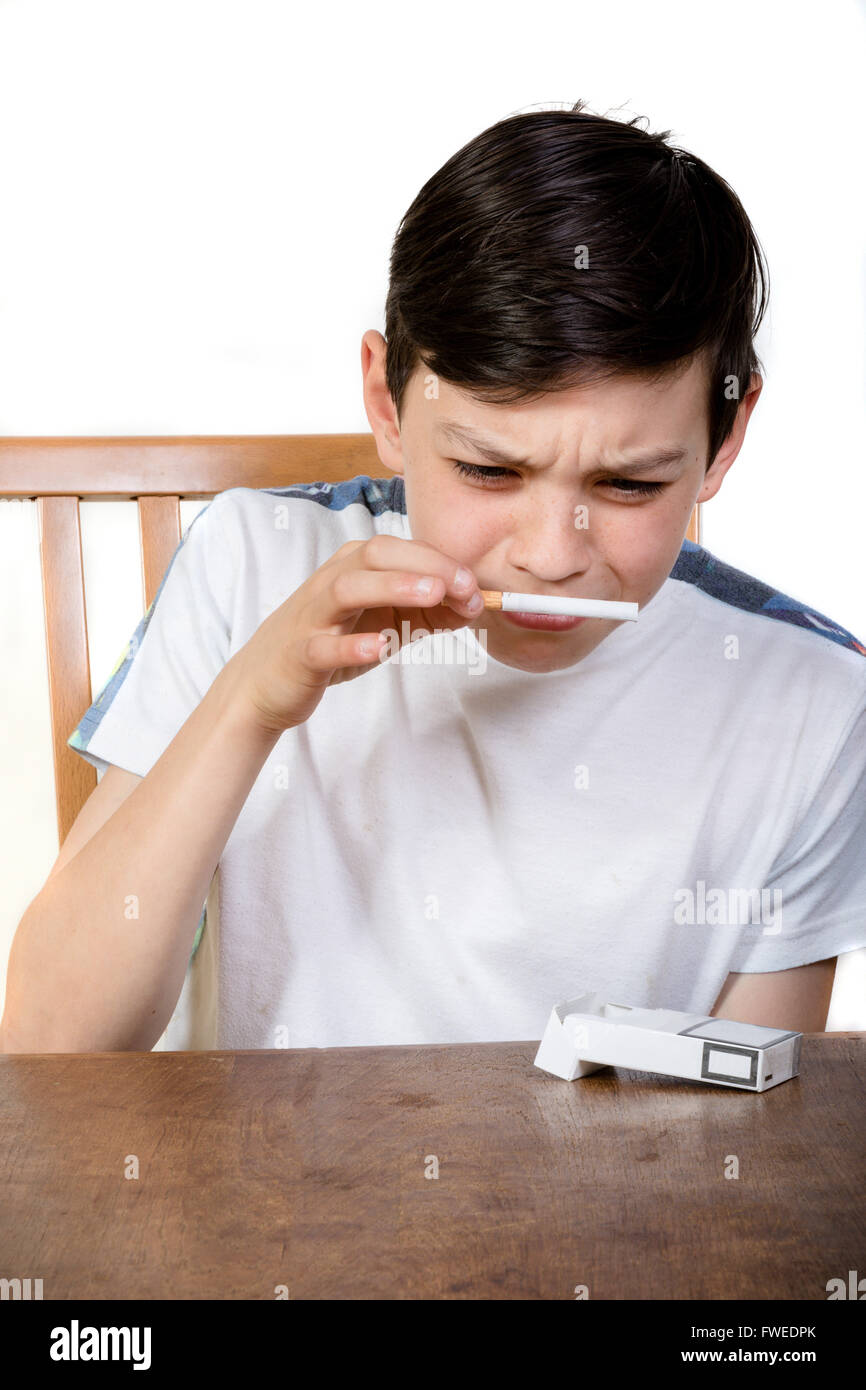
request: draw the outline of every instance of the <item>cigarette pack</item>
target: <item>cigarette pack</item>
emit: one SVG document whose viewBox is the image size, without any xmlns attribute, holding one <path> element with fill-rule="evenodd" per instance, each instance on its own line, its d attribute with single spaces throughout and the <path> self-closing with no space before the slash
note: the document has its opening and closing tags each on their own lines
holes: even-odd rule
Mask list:
<svg viewBox="0 0 866 1390">
<path fill-rule="evenodd" d="M 535 1066 L 565 1080 L 574 1080 L 606 1066 L 616 1066 L 757 1091 L 765 1090 L 797 1075 L 803 1034 L 663 1008 L 651 1009 L 604 1001 L 600 994 L 588 993 L 554 1006 L 535 1058 Z"/>
</svg>

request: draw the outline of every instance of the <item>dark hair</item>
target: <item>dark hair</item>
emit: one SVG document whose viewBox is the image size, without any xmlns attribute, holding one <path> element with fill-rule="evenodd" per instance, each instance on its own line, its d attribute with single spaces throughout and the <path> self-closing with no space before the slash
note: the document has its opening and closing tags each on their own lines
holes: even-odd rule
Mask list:
<svg viewBox="0 0 866 1390">
<path fill-rule="evenodd" d="M 482 401 L 500 405 L 535 399 L 547 392 L 622 375 L 656 380 L 685 368 L 698 352 L 708 364 L 708 467 L 730 432 L 753 371 L 763 370 L 752 341 L 765 311 L 770 286 L 759 241 L 734 190 L 700 158 L 665 143 L 670 131 L 653 134 L 635 124 L 588 113 L 580 100 L 571 109 L 537 111 L 504 118 L 462 147 L 424 184 L 401 221 L 392 247 L 386 309 L 386 382 L 399 419 L 407 381 L 419 364 Z"/>
</svg>

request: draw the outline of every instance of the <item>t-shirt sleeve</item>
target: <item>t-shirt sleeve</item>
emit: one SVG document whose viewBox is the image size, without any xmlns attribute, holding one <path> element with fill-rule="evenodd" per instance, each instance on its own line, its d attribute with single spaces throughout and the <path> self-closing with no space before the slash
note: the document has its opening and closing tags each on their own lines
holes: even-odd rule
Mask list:
<svg viewBox="0 0 866 1390">
<path fill-rule="evenodd" d="M 231 556 L 225 526 L 228 493 L 221 493 L 203 507 L 188 527 L 169 564 L 153 602 L 137 626 L 104 687 L 67 740 L 67 745 L 103 773 L 110 763 L 145 777 L 201 700 L 230 655 L 231 623 Z"/>
<path fill-rule="evenodd" d="M 822 781 L 787 845 L 774 861 L 762 897 L 770 911 L 761 915 L 763 925 L 741 926 L 741 940 L 729 967 L 733 972 L 752 973 L 784 970 L 866 947 L 866 700 L 862 694 L 839 739 Z"/>
</svg>

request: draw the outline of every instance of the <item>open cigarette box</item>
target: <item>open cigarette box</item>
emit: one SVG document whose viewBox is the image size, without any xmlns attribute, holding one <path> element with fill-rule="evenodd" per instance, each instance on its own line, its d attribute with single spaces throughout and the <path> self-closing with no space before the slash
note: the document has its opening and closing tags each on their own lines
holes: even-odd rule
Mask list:
<svg viewBox="0 0 866 1390">
<path fill-rule="evenodd" d="M 762 1092 L 798 1074 L 802 1034 L 712 1017 L 664 1009 L 647 1009 L 605 1001 L 600 994 L 588 993 L 554 1006 L 535 1058 L 535 1066 L 565 1080 L 574 1080 L 609 1065 L 664 1074 Z"/>
</svg>

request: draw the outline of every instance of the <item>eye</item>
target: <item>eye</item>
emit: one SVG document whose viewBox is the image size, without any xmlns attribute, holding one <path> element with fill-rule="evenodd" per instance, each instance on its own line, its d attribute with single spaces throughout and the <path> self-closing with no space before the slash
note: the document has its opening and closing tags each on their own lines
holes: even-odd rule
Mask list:
<svg viewBox="0 0 866 1390">
<path fill-rule="evenodd" d="M 632 479 L 608 479 L 608 485 L 627 495 L 656 495 L 667 485 L 661 482 L 648 482 L 642 483 Z"/>
<path fill-rule="evenodd" d="M 510 470 L 494 467 L 485 467 L 453 460 L 454 466 L 462 476 L 472 477 L 481 481 L 493 481 L 508 474 Z"/>
<path fill-rule="evenodd" d="M 606 485 L 613 488 L 622 495 L 647 496 L 657 495 L 668 485 L 663 482 L 642 482 L 632 479 L 606 479 Z M 470 477 L 483 482 L 494 482 L 501 478 L 517 475 L 511 470 L 495 467 L 477 465 L 455 460 L 451 460 L 455 468 L 462 476 Z"/>
</svg>

